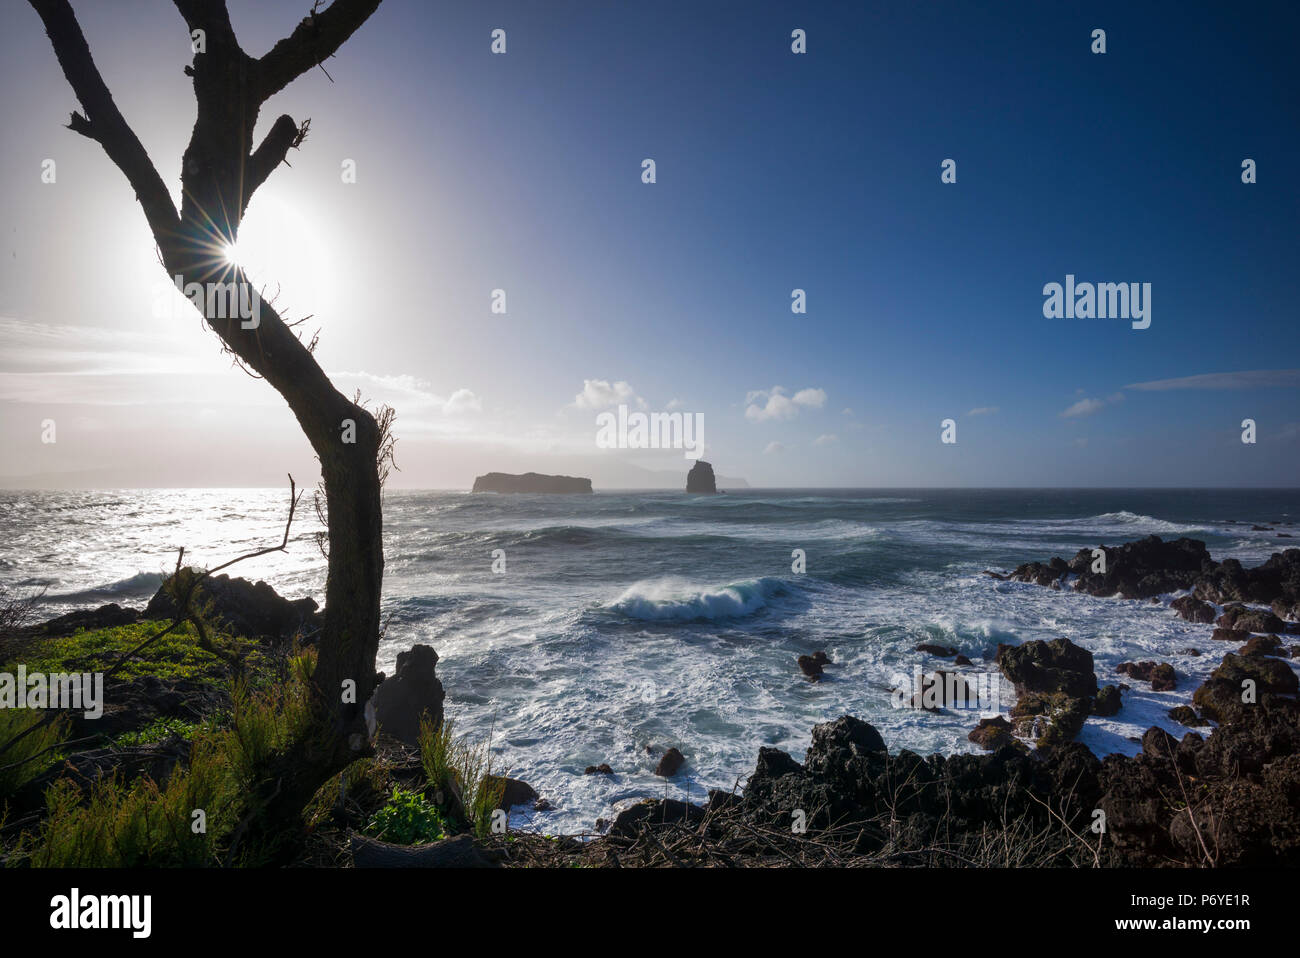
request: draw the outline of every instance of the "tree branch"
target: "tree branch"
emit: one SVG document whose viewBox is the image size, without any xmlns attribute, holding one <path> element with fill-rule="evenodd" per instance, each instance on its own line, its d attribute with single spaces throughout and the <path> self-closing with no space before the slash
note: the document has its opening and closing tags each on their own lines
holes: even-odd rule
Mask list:
<svg viewBox="0 0 1300 958">
<path fill-rule="evenodd" d="M 315 8 L 301 21 L 288 38 L 279 41 L 258 62 L 259 72 L 258 99 L 263 101 L 278 92 L 299 76 L 324 62 L 361 26 L 378 7 L 381 0 L 335 0 L 326 10 L 318 12 Z"/>
<path fill-rule="evenodd" d="M 299 147 L 308 132 L 310 120 L 305 121 L 301 127 L 289 115 L 281 115 L 275 122 L 261 144 L 247 161 L 243 198 L 245 207 L 253 194 L 285 159 L 289 149 Z"/>
<path fill-rule="evenodd" d="M 169 192 L 138 138 L 118 109 L 94 61 L 82 31 L 68 0 L 28 0 L 42 20 L 64 74 L 85 111 L 85 115 L 73 113 L 68 128 L 100 143 L 109 157 L 124 174 L 135 191 L 156 239 L 175 233 L 179 226 L 179 217 Z"/>
</svg>

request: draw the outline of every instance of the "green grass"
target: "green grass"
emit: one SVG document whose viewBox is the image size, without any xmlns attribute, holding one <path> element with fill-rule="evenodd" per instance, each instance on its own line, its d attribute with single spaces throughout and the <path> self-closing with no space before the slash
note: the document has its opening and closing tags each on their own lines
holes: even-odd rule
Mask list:
<svg viewBox="0 0 1300 958">
<path fill-rule="evenodd" d="M 28 650 L 23 662 L 29 672 L 38 671 L 47 673 L 107 672 L 122 656 L 168 625 L 168 621 L 145 621 L 118 627 L 79 631 L 70 636 L 44 639 Z M 187 621 L 170 633 L 156 640 L 138 655 L 127 661 L 116 677 L 127 681 L 144 676 L 153 676 L 165 681 L 223 682 L 228 671 L 224 661 L 199 647 L 197 630 Z M 255 671 L 264 657 L 255 640 L 222 636 L 218 640 L 224 648 L 248 655 L 249 669 Z M 0 671 L 13 671 L 17 662 L 0 667 Z"/>
<path fill-rule="evenodd" d="M 243 682 L 232 683 L 230 716 L 223 726 L 208 722 L 195 728 L 188 767 L 176 767 L 162 785 L 143 775 L 129 783 L 116 776 L 99 780 L 85 795 L 73 781 L 62 778 L 46 791 L 46 816 L 36 830 L 23 836 L 13 857 L 37 867 L 117 867 L 233 864 L 258 865 L 265 861 L 264 849 L 237 846 L 240 824 L 258 813 L 255 796 L 266 768 L 307 733 L 310 713 L 309 683 L 315 655 L 307 652 L 291 659 L 286 683 L 273 689 L 254 692 Z M 204 828 L 196 831 L 196 811 L 202 811 Z"/>
<path fill-rule="evenodd" d="M 0 748 L 14 740 L 12 745 L 0 752 L 0 800 L 10 795 L 58 761 L 62 755 L 55 746 L 66 739 L 68 734 L 68 721 L 62 716 L 34 731 L 27 731 L 47 717 L 43 710 L 14 709 L 0 709 Z"/>
<path fill-rule="evenodd" d="M 495 781 L 489 740 L 475 744 L 466 737 L 455 738 L 453 719 L 446 718 L 437 726 L 426 717 L 421 723 L 419 742 L 422 763 L 428 782 L 435 792 L 435 800 L 444 808 L 455 808 L 464 824 L 478 837 L 485 838 L 490 832 L 493 813 L 503 797 L 505 786 L 503 771 Z"/>
</svg>

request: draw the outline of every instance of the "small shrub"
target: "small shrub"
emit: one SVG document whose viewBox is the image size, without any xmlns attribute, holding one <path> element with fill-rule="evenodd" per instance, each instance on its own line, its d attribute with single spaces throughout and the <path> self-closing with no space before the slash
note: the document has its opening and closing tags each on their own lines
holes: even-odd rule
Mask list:
<svg viewBox="0 0 1300 958">
<path fill-rule="evenodd" d="M 366 828 L 367 834 L 392 843 L 404 845 L 415 845 L 433 842 L 446 837 L 446 823 L 439 808 L 418 792 L 394 788 L 390 799 L 375 815 Z"/>
</svg>

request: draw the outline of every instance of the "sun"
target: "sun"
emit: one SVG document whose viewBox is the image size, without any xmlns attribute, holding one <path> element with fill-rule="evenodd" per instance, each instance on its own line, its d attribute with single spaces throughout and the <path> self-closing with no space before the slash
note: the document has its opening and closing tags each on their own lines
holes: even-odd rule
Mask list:
<svg viewBox="0 0 1300 958">
<path fill-rule="evenodd" d="M 225 264 L 232 267 L 239 265 L 239 251 L 237 245 L 233 243 L 223 245 L 221 252 L 222 259 Z"/>
</svg>

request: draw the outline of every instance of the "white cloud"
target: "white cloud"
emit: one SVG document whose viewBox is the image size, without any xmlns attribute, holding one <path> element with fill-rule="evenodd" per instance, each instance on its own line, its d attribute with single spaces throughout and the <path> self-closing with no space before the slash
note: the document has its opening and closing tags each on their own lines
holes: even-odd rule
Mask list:
<svg viewBox="0 0 1300 958">
<path fill-rule="evenodd" d="M 813 444 L 817 446 L 824 446 L 833 444 L 838 442 L 838 436 L 834 434 L 823 434 L 816 439 Z"/>
<path fill-rule="evenodd" d="M 774 386 L 770 389 L 750 391 L 746 396 L 747 407 L 745 411 L 746 418 L 755 422 L 793 419 L 801 408 L 822 408 L 827 400 L 827 393 L 819 388 L 807 388 L 800 390 L 791 398 L 782 386 Z"/>
<path fill-rule="evenodd" d="M 1271 387 L 1300 387 L 1300 369 L 1282 369 L 1278 370 L 1259 370 L 1197 375 L 1130 384 L 1123 388 L 1146 391 L 1161 391 L 1194 389 L 1215 390 L 1244 389 Z"/>
<path fill-rule="evenodd" d="M 1104 407 L 1105 403 L 1101 400 L 1089 398 L 1079 400 L 1061 413 L 1060 416 L 1068 418 L 1073 417 L 1081 417 L 1090 415 Z"/>
<path fill-rule="evenodd" d="M 827 398 L 827 394 L 823 389 L 817 388 L 806 388 L 797 392 L 793 398 L 795 404 L 812 408 L 821 408 L 825 405 Z"/>
<path fill-rule="evenodd" d="M 458 388 L 447 398 L 434 391 L 428 382 L 408 374 L 386 375 L 374 374 L 363 371 L 355 372 L 340 371 L 330 373 L 330 377 L 343 392 L 350 395 L 357 387 L 361 390 L 363 400 L 393 406 L 400 416 L 404 414 L 434 413 L 445 416 L 455 416 L 482 411 L 481 399 L 468 388 Z"/>
<path fill-rule="evenodd" d="M 785 447 L 780 441 L 772 441 L 764 448 L 764 454 L 772 455 L 781 453 L 784 451 Z"/>
<path fill-rule="evenodd" d="M 999 411 L 1000 407 L 994 406 L 989 406 L 987 407 L 977 407 L 968 411 L 967 416 L 970 417 L 995 414 Z"/>
<path fill-rule="evenodd" d="M 482 412 L 482 405 L 480 400 L 473 391 L 465 388 L 455 390 L 445 404 L 443 410 L 445 414 L 451 415 L 469 412 Z"/>
<path fill-rule="evenodd" d="M 644 401 L 636 397 L 633 389 L 625 380 L 612 383 L 606 380 L 584 379 L 583 390 L 575 396 L 572 406 L 581 409 L 598 410 L 634 400 L 639 406 L 644 406 Z"/>
</svg>

